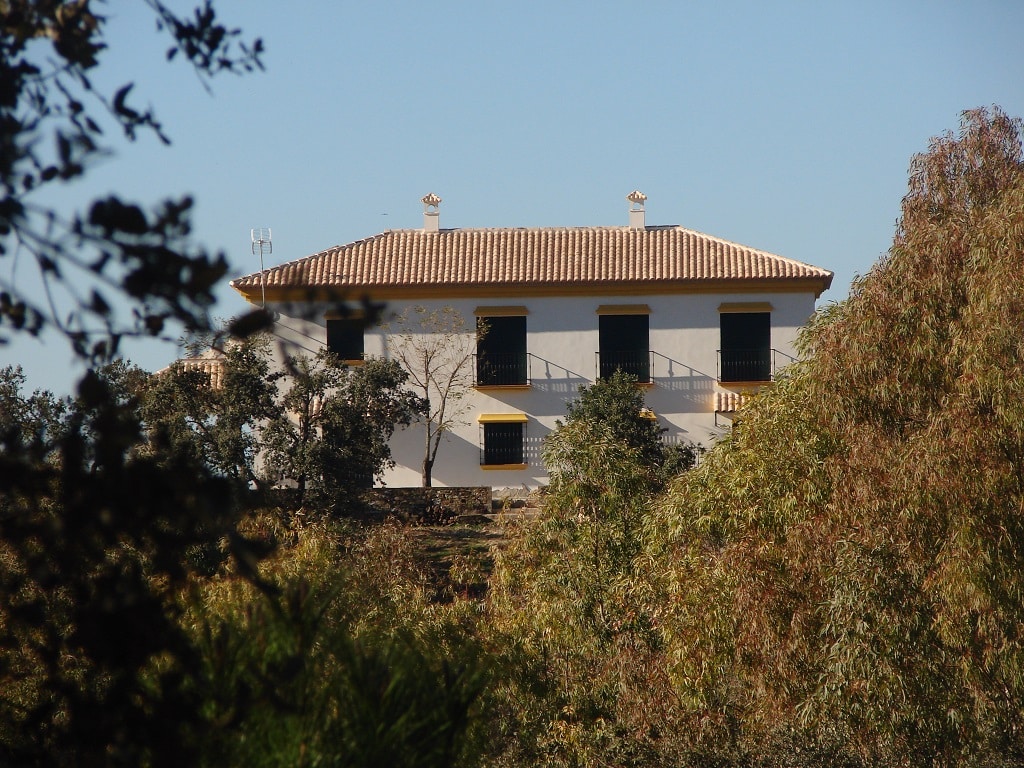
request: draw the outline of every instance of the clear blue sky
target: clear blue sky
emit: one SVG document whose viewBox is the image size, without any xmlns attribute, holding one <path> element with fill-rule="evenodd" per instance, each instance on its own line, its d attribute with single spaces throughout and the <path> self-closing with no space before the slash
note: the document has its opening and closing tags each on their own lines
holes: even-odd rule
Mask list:
<svg viewBox="0 0 1024 768">
<path fill-rule="evenodd" d="M 390 229 L 421 226 L 420 197 L 430 191 L 442 196 L 441 227 L 625 225 L 626 195 L 635 188 L 647 194 L 647 223 L 676 224 L 831 269 L 837 276 L 822 301 L 843 299 L 855 274 L 866 272 L 890 244 L 912 154 L 926 150 L 929 137 L 957 128 L 962 109 L 999 104 L 1011 115 L 1024 116 L 1024 3 L 1011 0 L 868 2 L 537 2 L 345 2 L 338 0 L 217 2 L 218 15 L 266 42 L 266 73 L 214 79 L 208 94 L 188 66 L 164 62 L 165 44 L 142 2 L 110 4 L 109 49 L 94 79 L 113 88 L 134 80 L 136 100 L 154 106 L 174 144 L 167 148 L 148 135 L 133 145 L 115 142 L 115 155 L 48 201 L 67 211 L 109 191 L 148 203 L 186 191 L 196 196 L 195 240 L 227 254 L 235 276 L 259 270 L 259 260 L 250 254 L 249 229 L 272 226 L 274 251 L 268 266 Z M 64 342 L 49 339 L 0 347 L 0 364 L 22 363 L 32 386 L 68 392 L 77 373 Z M 153 341 L 125 348 L 131 360 L 153 371 L 176 357 L 175 345 Z M 246 307 L 224 282 L 216 315 L 228 318 Z"/>
</svg>

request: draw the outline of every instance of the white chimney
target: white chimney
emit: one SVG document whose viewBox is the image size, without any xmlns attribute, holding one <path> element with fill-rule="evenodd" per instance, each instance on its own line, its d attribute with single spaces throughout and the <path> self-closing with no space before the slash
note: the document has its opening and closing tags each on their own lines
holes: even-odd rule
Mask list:
<svg viewBox="0 0 1024 768">
<path fill-rule="evenodd" d="M 437 232 L 439 229 L 439 205 L 442 201 L 440 197 L 433 193 L 429 193 L 420 200 L 424 206 L 424 224 L 423 229 L 427 232 Z"/>
<path fill-rule="evenodd" d="M 625 198 L 630 202 L 629 215 L 629 229 L 645 229 L 645 212 L 644 207 L 647 196 L 638 190 L 635 190 Z"/>
</svg>

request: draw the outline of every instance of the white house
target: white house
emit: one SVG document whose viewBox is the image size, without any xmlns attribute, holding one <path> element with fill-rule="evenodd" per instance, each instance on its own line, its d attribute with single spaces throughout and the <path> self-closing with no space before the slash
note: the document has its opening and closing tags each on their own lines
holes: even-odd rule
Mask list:
<svg viewBox="0 0 1024 768">
<path fill-rule="evenodd" d="M 234 280 L 231 285 L 249 301 L 280 313 L 276 333 L 290 350 L 311 353 L 328 344 L 347 359 L 388 354 L 383 329 L 332 314 L 339 296 L 385 302 L 389 314 L 415 304 L 430 309 L 453 308 L 470 321 L 485 322 L 488 332 L 476 343 L 474 328 L 467 328 L 467 344 L 477 343 L 468 413 L 440 449 L 432 475 L 436 486 L 537 487 L 548 479 L 540 458 L 540 445 L 580 389 L 620 367 L 637 376 L 645 389 L 646 403 L 668 440 L 707 444 L 729 427 L 731 417 L 747 395 L 770 383 L 776 372 L 795 358 L 795 336 L 814 311 L 815 300 L 832 284 L 830 271 L 676 226 L 647 226 L 643 193 L 631 193 L 627 226 L 532 228 L 440 228 L 438 196 L 424 196 L 424 228 L 388 231 Z M 391 446 L 397 465 L 384 479 L 388 486 L 419 486 L 425 427 L 416 425 L 396 433 Z"/>
</svg>

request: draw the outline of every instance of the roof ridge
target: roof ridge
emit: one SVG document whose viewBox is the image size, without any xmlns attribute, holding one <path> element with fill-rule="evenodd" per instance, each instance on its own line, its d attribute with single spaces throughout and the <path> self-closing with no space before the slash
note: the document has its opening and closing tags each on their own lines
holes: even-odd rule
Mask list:
<svg viewBox="0 0 1024 768">
<path fill-rule="evenodd" d="M 726 245 L 748 250 L 760 254 L 769 256 L 805 266 L 814 266 L 779 254 L 775 252 L 762 249 L 742 243 L 681 226 L 677 227 L 682 231 Z"/>
<path fill-rule="evenodd" d="M 577 225 L 494 227 L 450 227 L 432 231 L 428 231 L 421 228 L 401 228 L 385 230 L 378 234 L 348 243 L 333 246 L 314 255 L 295 259 L 292 263 L 324 254 L 342 248 L 354 247 L 384 236 L 399 234 L 429 234 L 495 232 L 517 232 L 600 231 L 631 232 L 669 231 L 675 230 L 731 246 L 778 258 L 793 263 L 806 265 L 806 263 L 780 254 L 743 243 L 707 233 L 678 224 L 664 224 L 660 225 L 647 225 L 642 229 L 636 229 L 626 225 Z"/>
<path fill-rule="evenodd" d="M 469 232 L 494 231 L 547 231 L 580 230 L 646 231 L 657 230 L 686 229 L 680 225 L 674 224 L 666 224 L 664 225 L 647 225 L 643 229 L 638 230 L 627 225 L 582 225 L 524 226 L 462 227 L 442 227 L 434 231 L 411 227 L 385 230 L 382 234 L 415 233 L 429 234 L 464 231 Z M 362 241 L 353 241 L 353 244 Z"/>
</svg>

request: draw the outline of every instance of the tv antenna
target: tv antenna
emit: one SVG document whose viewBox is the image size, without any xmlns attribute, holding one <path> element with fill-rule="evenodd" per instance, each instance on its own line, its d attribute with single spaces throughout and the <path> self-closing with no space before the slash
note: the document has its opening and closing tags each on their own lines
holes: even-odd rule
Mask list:
<svg viewBox="0 0 1024 768">
<path fill-rule="evenodd" d="M 251 230 L 251 250 L 254 255 L 258 252 L 260 257 L 261 273 L 262 308 L 265 308 L 266 299 L 265 290 L 265 273 L 263 257 L 265 249 L 267 254 L 272 254 L 273 250 L 271 228 L 255 228 Z"/>
</svg>

